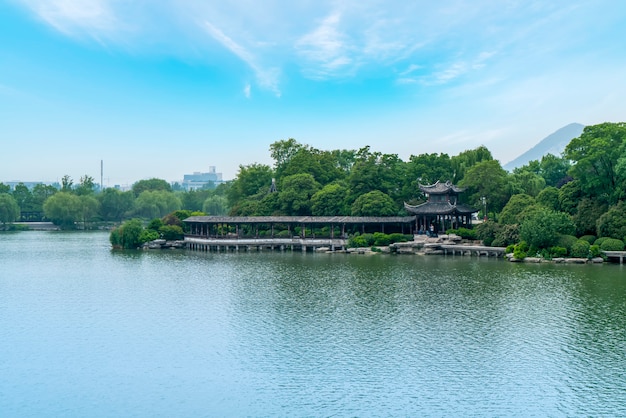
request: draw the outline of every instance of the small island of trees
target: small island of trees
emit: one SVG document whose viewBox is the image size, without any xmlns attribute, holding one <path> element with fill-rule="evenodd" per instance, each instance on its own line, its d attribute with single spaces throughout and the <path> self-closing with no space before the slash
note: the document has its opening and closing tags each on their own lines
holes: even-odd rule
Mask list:
<svg viewBox="0 0 626 418">
<path fill-rule="evenodd" d="M 560 157 L 549 154 L 508 173 L 484 146 L 462 152 L 455 156 L 439 153 L 411 155 L 406 162 L 396 155 L 372 151 L 369 146 L 356 150 L 320 150 L 292 139 L 276 141 L 268 147 L 274 166 L 262 164 L 241 165 L 234 180 L 203 189 L 186 191 L 161 179 L 138 180 L 128 192 L 110 188 L 99 190 L 92 177 L 84 175 L 75 186 L 70 176 L 63 176 L 60 188 L 40 184 L 31 189 L 21 184 L 12 189 L 0 182 L 0 221 L 6 230 L 25 213 L 32 217 L 26 220 L 49 220 L 64 229 L 90 229 L 103 224 L 119 226 L 111 235 L 111 242 L 116 246 L 132 248 L 152 239 L 181 237 L 184 232 L 183 218 L 195 214 L 245 216 L 405 216 L 404 202 L 415 206 L 426 201 L 418 185 L 449 181 L 466 189 L 462 197 L 464 202 L 482 210 L 478 217 L 489 219 L 473 228 L 455 231 L 463 236 L 482 240 L 485 245 L 508 246 L 519 257 L 538 255 L 546 258 L 562 256 L 596 256 L 603 250 L 623 250 L 626 231 L 626 124 L 621 122 L 587 126 L 579 137 L 572 140 Z"/>
</svg>

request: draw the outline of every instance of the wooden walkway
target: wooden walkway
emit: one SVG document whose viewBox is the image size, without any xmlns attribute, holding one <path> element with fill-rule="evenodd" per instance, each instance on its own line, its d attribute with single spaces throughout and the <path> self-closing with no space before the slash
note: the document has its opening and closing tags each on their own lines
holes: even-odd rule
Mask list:
<svg viewBox="0 0 626 418">
<path fill-rule="evenodd" d="M 444 255 L 452 254 L 453 256 L 457 254 L 462 256 L 467 255 L 471 256 L 474 255 L 478 257 L 483 256 L 503 257 L 505 255 L 506 249 L 505 247 L 493 247 L 470 245 L 450 245 L 442 244 L 438 247 L 444 251 Z"/>
<path fill-rule="evenodd" d="M 624 260 L 626 257 L 626 251 L 603 251 L 603 252 L 609 260 L 612 259 L 619 259 L 619 263 L 623 265 Z"/>
<path fill-rule="evenodd" d="M 224 238 L 202 237 L 185 236 L 184 241 L 188 249 L 200 251 L 211 251 L 224 252 L 231 251 L 276 250 L 300 250 L 304 252 L 308 250 L 314 251 L 318 248 L 326 247 L 333 251 L 338 250 L 343 250 L 347 248 L 347 239 L 333 238 L 302 238 L 298 237 L 290 238 Z"/>
</svg>

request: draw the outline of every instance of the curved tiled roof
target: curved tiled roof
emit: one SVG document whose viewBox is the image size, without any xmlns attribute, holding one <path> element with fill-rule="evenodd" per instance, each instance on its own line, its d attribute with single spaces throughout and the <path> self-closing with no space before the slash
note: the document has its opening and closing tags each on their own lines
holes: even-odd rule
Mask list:
<svg viewBox="0 0 626 418">
<path fill-rule="evenodd" d="M 478 210 L 466 204 L 458 204 L 454 205 L 447 202 L 427 202 L 422 204 L 414 206 L 404 203 L 405 209 L 409 212 L 418 215 L 468 215 L 479 211 Z"/>
<path fill-rule="evenodd" d="M 458 187 L 454 185 L 449 181 L 442 183 L 438 181 L 434 184 L 430 185 L 425 185 L 419 184 L 419 187 L 422 192 L 429 194 L 442 194 L 451 192 L 456 193 L 461 193 L 466 189 Z"/>
<path fill-rule="evenodd" d="M 205 223 L 257 224 L 262 223 L 302 223 L 325 224 L 366 224 L 370 223 L 374 224 L 387 223 L 408 223 L 415 220 L 415 216 L 397 217 L 363 217 L 341 216 L 252 216 L 246 217 L 214 216 L 191 216 L 182 221 L 188 223 L 194 222 Z"/>
</svg>

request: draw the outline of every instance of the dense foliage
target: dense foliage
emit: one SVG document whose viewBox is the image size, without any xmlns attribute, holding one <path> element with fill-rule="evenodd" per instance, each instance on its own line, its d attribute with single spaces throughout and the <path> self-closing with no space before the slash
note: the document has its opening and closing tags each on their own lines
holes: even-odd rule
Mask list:
<svg viewBox="0 0 626 418">
<path fill-rule="evenodd" d="M 605 123 L 586 127 L 581 135 L 570 142 L 562 156 L 547 155 L 508 174 L 485 146 L 461 152 L 454 156 L 443 154 L 416 154 L 403 161 L 397 154 L 387 154 L 374 151 L 367 146 L 357 150 L 320 150 L 292 139 L 275 141 L 268 148 L 274 165 L 259 164 L 241 165 L 234 180 L 204 189 L 185 191 L 160 179 L 140 180 L 128 192 L 109 188 L 100 191 L 92 176 L 82 176 L 77 184 L 66 174 L 57 187 L 38 185 L 31 189 L 21 184 L 11 188 L 0 183 L 0 223 L 17 220 L 50 220 L 64 228 L 89 228 L 96 222 L 112 222 L 116 224 L 135 217 L 147 222 L 179 210 L 203 212 L 210 215 L 257 216 L 277 215 L 356 216 L 379 216 L 406 215 L 403 203 L 418 204 L 426 201 L 418 186 L 447 180 L 466 188 L 460 201 L 480 209 L 479 218 L 488 217 L 489 221 L 478 225 L 471 234 L 488 245 L 507 246 L 524 241 L 530 252 L 552 254 L 551 248 L 565 248 L 568 254 L 584 252 L 582 244 L 575 245 L 578 237 L 586 236 L 584 241 L 601 248 L 602 241 L 594 242 L 589 236 L 622 240 L 626 239 L 626 123 Z M 183 226 L 164 222 L 165 230 L 151 229 L 150 236 L 180 236 Z"/>
</svg>

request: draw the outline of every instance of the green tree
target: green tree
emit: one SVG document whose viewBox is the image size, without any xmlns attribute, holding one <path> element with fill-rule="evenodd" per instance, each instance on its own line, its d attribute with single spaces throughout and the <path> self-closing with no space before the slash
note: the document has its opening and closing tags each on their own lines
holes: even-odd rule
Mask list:
<svg viewBox="0 0 626 418">
<path fill-rule="evenodd" d="M 114 248 L 135 249 L 139 247 L 145 242 L 141 240 L 144 229 L 141 220 L 137 219 L 132 219 L 125 222 L 119 227 L 112 230 L 110 234 L 110 241 Z"/>
<path fill-rule="evenodd" d="M 171 212 L 181 209 L 181 204 L 180 200 L 174 193 L 163 190 L 145 190 L 139 195 L 135 201 L 135 210 L 138 216 L 148 219 L 150 219 L 164 216 Z"/>
<path fill-rule="evenodd" d="M 585 127 L 581 136 L 572 140 L 566 147 L 564 157 L 574 162 L 569 173 L 580 182 L 581 189 L 586 196 L 601 199 L 609 203 L 615 203 L 621 192 L 618 187 L 623 181 L 618 176 L 617 166 L 626 137 L 626 123 L 606 123 Z"/>
<path fill-rule="evenodd" d="M 10 186 L 5 184 L 1 182 L 0 183 L 0 193 L 5 193 L 10 194 L 11 192 L 11 188 Z"/>
<path fill-rule="evenodd" d="M 547 186 L 560 187 L 568 180 L 568 172 L 571 166 L 570 161 L 564 158 L 555 156 L 552 154 L 548 154 L 543 156 L 540 163 L 540 169 L 539 173 L 544 179 Z"/>
<path fill-rule="evenodd" d="M 58 191 L 54 186 L 46 185 L 41 183 L 34 186 L 32 193 L 33 205 L 33 211 L 38 212 L 43 212 L 43 206 L 46 200 L 53 195 Z"/>
<path fill-rule="evenodd" d="M 279 178 L 283 178 L 295 174 L 312 174 L 316 181 L 323 185 L 343 178 L 347 175 L 341 168 L 331 152 L 322 151 L 306 146 L 301 148 L 285 163 L 281 166 L 281 170 L 276 173 Z"/>
<path fill-rule="evenodd" d="M 83 224 L 83 229 L 88 229 L 87 227 L 88 223 L 96 219 L 99 212 L 100 207 L 100 203 L 94 196 L 88 195 L 79 195 L 80 205 L 80 219 Z"/>
<path fill-rule="evenodd" d="M 346 215 L 348 214 L 345 202 L 346 196 L 348 191 L 346 187 L 337 183 L 333 183 L 325 186 L 311 197 L 312 209 L 312 214 L 315 216 L 331 216 Z"/>
<path fill-rule="evenodd" d="M 7 193 L 0 193 L 0 221 L 5 227 L 7 223 L 15 222 L 19 217 L 20 213 L 20 209 L 18 205 L 13 196 Z"/>
<path fill-rule="evenodd" d="M 545 208 L 550 209 L 556 211 L 560 211 L 559 196 L 559 191 L 556 187 L 548 186 L 539 193 L 536 198 L 537 203 Z"/>
<path fill-rule="evenodd" d="M 567 213 L 571 215 L 575 215 L 578 205 L 579 201 L 585 196 L 581 188 L 581 184 L 578 180 L 574 180 L 569 182 L 562 186 L 559 190 L 559 206 L 560 210 Z"/>
<path fill-rule="evenodd" d="M 213 194 L 207 197 L 203 203 L 202 207 L 202 211 L 208 215 L 226 215 L 229 211 L 227 197 Z"/>
<path fill-rule="evenodd" d="M 482 197 L 486 197 L 488 208 L 488 212 L 500 212 L 508 200 L 510 196 L 507 190 L 507 172 L 502 168 L 497 160 L 487 160 L 478 163 L 469 168 L 459 186 L 467 187 L 468 201 L 472 204 L 482 207 L 481 200 Z"/>
<path fill-rule="evenodd" d="M 141 180 L 133 184 L 132 190 L 136 197 L 140 197 L 138 196 L 145 191 L 160 191 L 171 192 L 172 190 L 171 185 L 166 181 L 162 179 L 154 178 L 149 179 Z"/>
<path fill-rule="evenodd" d="M 395 154 L 382 154 L 378 152 L 371 153 L 368 146 L 358 150 L 356 161 L 348 177 L 348 186 L 349 190 L 348 203 L 354 202 L 358 197 L 372 191 L 377 190 L 388 195 L 399 205 L 409 198 L 402 193 L 407 189 L 404 184 L 413 180 L 406 177 L 406 164 Z"/>
<path fill-rule="evenodd" d="M 277 175 L 282 175 L 282 172 L 291 160 L 300 150 L 306 147 L 290 137 L 289 139 L 276 141 L 270 145 L 270 155 L 275 163 L 274 167 L 276 171 Z"/>
<path fill-rule="evenodd" d="M 311 198 L 321 187 L 311 174 L 296 174 L 284 178 L 282 184 L 278 199 L 280 203 L 282 211 L 289 215 L 311 215 Z"/>
<path fill-rule="evenodd" d="M 256 198 L 260 200 L 264 195 L 268 193 L 274 176 L 274 173 L 268 165 L 254 163 L 246 166 L 240 165 L 236 179 L 232 183 L 226 194 L 229 206 L 233 208 L 238 205 L 240 201 L 247 199 L 255 195 L 262 194 Z"/>
<path fill-rule="evenodd" d="M 597 235 L 600 237 L 608 237 L 616 239 L 624 239 L 626 236 L 626 203 L 622 201 L 613 206 L 597 220 Z"/>
<path fill-rule="evenodd" d="M 126 215 L 131 212 L 136 197 L 132 191 L 123 192 L 113 188 L 106 188 L 103 192 L 97 195 L 100 205 L 100 214 L 103 221 L 122 221 Z"/>
<path fill-rule="evenodd" d="M 597 230 L 597 220 L 607 211 L 608 207 L 604 202 L 585 197 L 579 201 L 576 212 L 572 217 L 572 219 L 576 228 L 576 235 L 581 236 L 586 234 L 595 235 Z"/>
<path fill-rule="evenodd" d="M 33 197 L 32 193 L 29 188 L 22 183 L 18 183 L 15 187 L 12 193 L 12 195 L 20 208 L 21 212 L 33 211 Z"/>
<path fill-rule="evenodd" d="M 557 212 L 542 208 L 528 216 L 520 225 L 520 238 L 531 246 L 541 249 L 548 248 L 557 245 L 560 235 L 572 235 L 575 230 L 574 225 L 569 216 L 561 212 Z"/>
<path fill-rule="evenodd" d="M 451 157 L 451 165 L 453 176 L 452 183 L 458 184 L 462 182 L 468 170 L 477 164 L 480 163 L 493 160 L 493 157 L 490 151 L 484 146 L 481 146 L 472 150 L 467 150 L 462 152 L 456 156 Z"/>
<path fill-rule="evenodd" d="M 44 204 L 44 212 L 46 217 L 51 220 L 54 224 L 59 226 L 63 229 L 71 229 L 75 228 L 75 222 L 81 219 L 81 202 L 79 197 L 68 192 L 61 191 L 48 198 Z"/>
<path fill-rule="evenodd" d="M 80 178 L 79 186 L 75 187 L 74 191 L 77 195 L 81 196 L 93 194 L 96 186 L 94 178 L 86 174 Z"/>
<path fill-rule="evenodd" d="M 511 193 L 518 194 L 523 193 L 535 197 L 546 187 L 546 181 L 540 175 L 527 171 L 517 171 L 510 175 L 508 180 Z"/>
<path fill-rule="evenodd" d="M 524 216 L 536 209 L 536 201 L 533 197 L 526 194 L 514 194 L 509 200 L 502 210 L 498 219 L 501 224 L 519 224 L 522 220 Z"/>
<path fill-rule="evenodd" d="M 62 184 L 61 191 L 66 192 L 71 192 L 73 188 L 73 179 L 67 174 L 62 177 L 61 184 Z"/>
<path fill-rule="evenodd" d="M 397 215 L 398 211 L 398 208 L 393 200 L 390 196 L 378 190 L 374 190 L 358 197 L 351 206 L 351 210 L 352 216 L 377 216 L 375 217 L 392 216 Z"/>
</svg>

